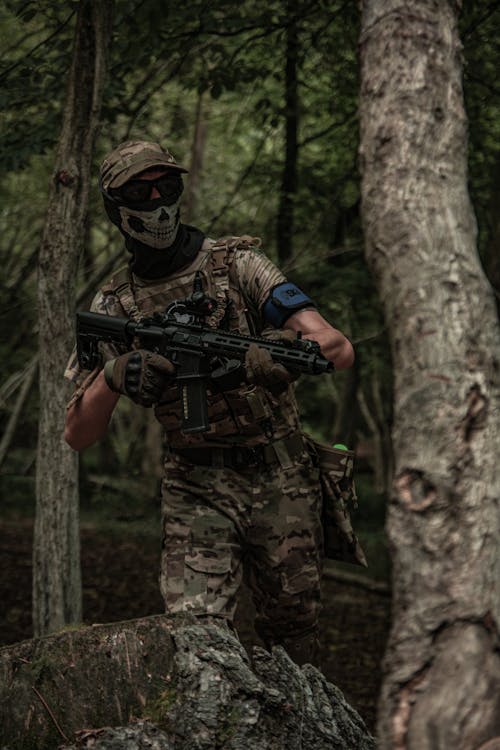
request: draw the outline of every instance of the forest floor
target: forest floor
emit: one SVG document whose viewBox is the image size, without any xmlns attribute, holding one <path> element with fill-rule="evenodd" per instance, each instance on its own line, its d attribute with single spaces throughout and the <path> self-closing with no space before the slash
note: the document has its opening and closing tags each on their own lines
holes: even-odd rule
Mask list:
<svg viewBox="0 0 500 750">
<path fill-rule="evenodd" d="M 323 610 L 321 618 L 321 668 L 326 677 L 340 688 L 349 702 L 357 709 L 371 731 L 375 729 L 376 707 L 381 678 L 381 663 L 390 624 L 390 599 L 388 595 L 325 577 L 323 584 Z M 89 524 L 83 524 L 82 529 L 83 612 L 85 623 L 106 623 L 157 614 L 163 612 L 163 604 L 158 588 L 159 540 L 152 534 L 107 533 Z M 0 646 L 32 637 L 31 612 L 31 567 L 32 524 L 26 520 L 0 522 Z M 258 642 L 250 623 L 251 603 L 244 591 L 238 609 L 236 624 L 245 647 Z"/>
</svg>

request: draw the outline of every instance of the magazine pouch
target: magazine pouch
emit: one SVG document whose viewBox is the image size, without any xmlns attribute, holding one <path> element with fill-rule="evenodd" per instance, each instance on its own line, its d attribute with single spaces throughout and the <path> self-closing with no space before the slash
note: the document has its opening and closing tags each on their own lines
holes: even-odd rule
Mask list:
<svg viewBox="0 0 500 750">
<path fill-rule="evenodd" d="M 353 530 L 349 511 L 350 507 L 357 508 L 357 499 L 354 481 L 354 451 L 332 447 L 305 436 L 308 447 L 314 462 L 319 467 L 323 501 L 322 518 L 324 538 L 324 551 L 325 557 L 367 567 L 366 557 L 358 540 Z"/>
</svg>

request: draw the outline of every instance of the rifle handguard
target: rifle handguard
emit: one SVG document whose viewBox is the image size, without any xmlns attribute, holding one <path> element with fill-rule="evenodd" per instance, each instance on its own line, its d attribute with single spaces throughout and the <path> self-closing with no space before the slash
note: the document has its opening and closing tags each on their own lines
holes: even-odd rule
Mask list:
<svg viewBox="0 0 500 750">
<path fill-rule="evenodd" d="M 276 337 L 281 340 L 251 336 L 212 328 L 203 321 L 206 314 L 205 296 L 201 293 L 184 301 L 177 301 L 163 314 L 157 313 L 152 317 L 137 321 L 98 313 L 86 312 L 77 313 L 77 351 L 81 369 L 92 369 L 101 363 L 99 343 L 104 342 L 130 351 L 136 342 L 153 357 L 157 355 L 167 359 L 175 370 L 175 375 L 183 408 L 183 432 L 207 431 L 209 427 L 207 414 L 206 391 L 209 385 L 224 387 L 224 381 L 234 383 L 240 374 L 234 362 L 240 362 L 243 368 L 249 349 L 254 345 L 266 351 L 265 359 L 280 367 L 274 369 L 278 389 L 290 376 L 290 381 L 301 373 L 320 374 L 333 371 L 333 364 L 323 356 L 317 342 L 276 331 Z M 139 403 L 138 399 L 117 385 L 116 360 L 109 364 L 105 374 L 106 381 L 111 389 L 128 395 Z M 154 402 L 148 399 L 146 406 Z"/>
</svg>

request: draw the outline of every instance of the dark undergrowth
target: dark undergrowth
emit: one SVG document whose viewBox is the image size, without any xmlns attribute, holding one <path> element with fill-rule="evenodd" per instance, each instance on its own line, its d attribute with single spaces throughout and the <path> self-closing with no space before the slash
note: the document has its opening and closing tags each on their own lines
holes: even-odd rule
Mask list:
<svg viewBox="0 0 500 750">
<path fill-rule="evenodd" d="M 85 623 L 102 623 L 146 616 L 163 612 L 163 605 L 158 586 L 160 542 L 157 533 L 146 532 L 143 523 L 136 521 L 129 524 L 121 523 L 104 530 L 87 521 L 82 524 L 83 613 Z M 389 596 L 366 590 L 362 587 L 339 582 L 325 577 L 323 588 L 324 607 L 321 617 L 321 668 L 327 678 L 341 689 L 350 703 L 358 710 L 372 731 L 375 723 L 376 705 L 381 679 L 381 660 L 388 632 L 390 601 Z M 5 645 L 32 637 L 31 614 L 31 564 L 32 524 L 30 519 L 12 518 L 0 523 L 0 644 Z M 243 589 L 235 623 L 246 647 L 258 642 L 252 627 L 252 605 L 247 591 Z"/>
</svg>

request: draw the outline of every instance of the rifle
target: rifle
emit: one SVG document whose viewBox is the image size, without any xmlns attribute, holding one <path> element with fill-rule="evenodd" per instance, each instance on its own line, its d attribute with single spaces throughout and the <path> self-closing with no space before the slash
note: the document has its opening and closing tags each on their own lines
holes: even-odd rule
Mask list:
<svg viewBox="0 0 500 750">
<path fill-rule="evenodd" d="M 209 429 L 207 402 L 207 388 L 209 384 L 216 390 L 226 390 L 237 387 L 244 379 L 244 360 L 249 347 L 253 342 L 268 351 L 273 360 L 295 373 L 321 374 L 333 370 L 333 364 L 322 356 L 318 342 L 302 339 L 300 333 L 294 341 L 276 341 L 214 329 L 205 323 L 205 319 L 218 304 L 195 286 L 195 291 L 189 297 L 171 303 L 164 312 L 136 321 L 126 318 L 91 312 L 77 312 L 77 351 L 79 364 L 84 369 L 92 369 L 100 363 L 98 344 L 103 342 L 121 345 L 127 350 L 134 348 L 145 348 L 168 358 L 177 368 L 175 379 L 178 383 L 182 408 L 182 430 L 186 433 L 204 432 Z"/>
</svg>

